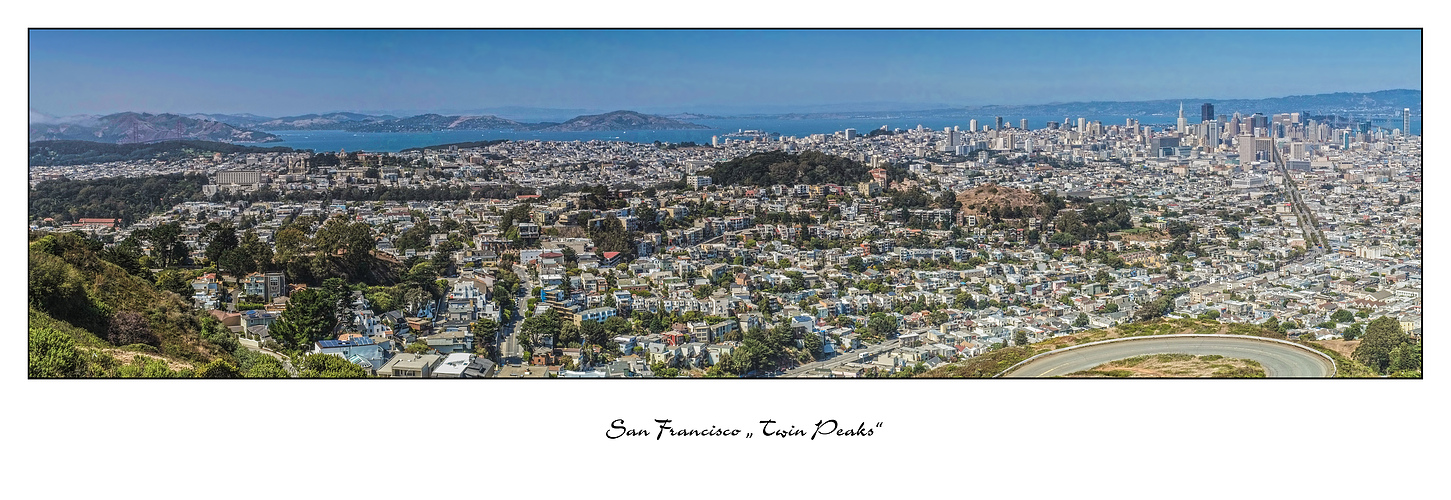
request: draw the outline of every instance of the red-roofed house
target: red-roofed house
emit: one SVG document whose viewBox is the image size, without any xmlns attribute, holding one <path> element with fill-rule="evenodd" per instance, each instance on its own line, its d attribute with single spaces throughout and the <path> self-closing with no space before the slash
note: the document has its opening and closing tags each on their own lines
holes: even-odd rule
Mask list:
<svg viewBox="0 0 1451 500">
<path fill-rule="evenodd" d="M 599 262 L 601 266 L 612 266 L 618 263 L 622 252 L 604 252 L 601 255 L 603 259 Z"/>
<path fill-rule="evenodd" d="M 118 219 L 110 218 L 80 218 L 77 225 L 84 226 L 115 228 Z"/>
</svg>

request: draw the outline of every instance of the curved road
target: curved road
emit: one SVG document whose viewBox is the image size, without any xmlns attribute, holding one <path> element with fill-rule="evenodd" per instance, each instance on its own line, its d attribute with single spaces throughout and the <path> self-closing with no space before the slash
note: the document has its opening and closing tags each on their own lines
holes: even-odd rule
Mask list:
<svg viewBox="0 0 1451 500">
<path fill-rule="evenodd" d="M 1003 377 L 1056 377 L 1090 369 L 1112 361 L 1142 355 L 1179 353 L 1199 356 L 1216 354 L 1231 358 L 1250 359 L 1258 362 L 1264 367 L 1267 377 L 1332 377 L 1335 369 L 1332 361 L 1309 349 L 1290 344 L 1247 337 L 1215 336 L 1154 336 L 1068 348 L 1050 353 L 1009 370 Z"/>
</svg>

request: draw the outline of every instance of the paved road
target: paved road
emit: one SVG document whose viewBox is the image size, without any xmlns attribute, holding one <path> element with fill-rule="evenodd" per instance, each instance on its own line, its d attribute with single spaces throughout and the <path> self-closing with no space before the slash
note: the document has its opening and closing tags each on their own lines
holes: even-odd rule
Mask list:
<svg viewBox="0 0 1451 500">
<path fill-rule="evenodd" d="M 882 353 L 895 349 L 900 346 L 901 340 L 896 339 L 880 344 L 871 345 L 848 352 L 840 353 L 833 357 L 825 360 L 808 363 L 786 371 L 779 377 L 784 378 L 805 376 L 811 374 L 818 368 L 834 368 L 849 362 L 861 361 L 860 353 L 869 353 L 869 357 L 874 358 Z"/>
<path fill-rule="evenodd" d="M 1268 377 L 1330 377 L 1335 369 L 1329 360 L 1306 349 L 1290 345 L 1247 338 L 1205 337 L 1145 337 L 1132 340 L 1082 347 L 1042 357 L 1018 367 L 1003 377 L 1055 377 L 1089 369 L 1112 361 L 1141 355 L 1179 353 L 1199 356 L 1216 354 L 1232 358 L 1250 359 L 1261 363 Z"/>
</svg>

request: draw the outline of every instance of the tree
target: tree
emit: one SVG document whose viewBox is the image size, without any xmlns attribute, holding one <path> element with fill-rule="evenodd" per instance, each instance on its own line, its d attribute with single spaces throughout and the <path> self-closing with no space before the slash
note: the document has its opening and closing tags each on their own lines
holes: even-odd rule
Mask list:
<svg viewBox="0 0 1451 500">
<path fill-rule="evenodd" d="M 184 263 L 189 252 L 187 247 L 181 239 L 181 230 L 178 222 L 166 223 L 151 229 L 145 234 L 155 250 L 163 268 Z"/>
<path fill-rule="evenodd" d="M 310 354 L 303 358 L 299 377 L 304 378 L 367 378 L 368 374 L 364 369 L 340 357 L 328 354 Z"/>
<path fill-rule="evenodd" d="M 209 262 L 216 263 L 220 261 L 224 253 L 234 250 L 238 247 L 239 243 L 235 230 L 230 223 L 220 224 L 214 222 L 207 224 L 201 238 L 207 242 L 204 254 Z M 227 268 L 234 273 L 238 270 Z"/>
<path fill-rule="evenodd" d="M 824 343 L 820 334 L 815 332 L 808 332 L 803 337 L 803 346 L 807 353 L 811 356 L 813 360 L 820 359 L 824 353 Z"/>
<path fill-rule="evenodd" d="M 1398 346 L 1390 351 L 1389 356 L 1389 364 L 1387 372 L 1392 373 L 1407 371 L 1420 371 L 1422 368 L 1422 353 L 1420 344 L 1412 342 L 1408 342 Z"/>
<path fill-rule="evenodd" d="M 612 338 L 627 335 L 633 331 L 633 327 L 628 319 L 617 316 L 613 316 L 605 320 L 603 324 L 608 336 Z"/>
<path fill-rule="evenodd" d="M 326 339 L 330 337 L 336 324 L 334 313 L 336 303 L 324 291 L 308 288 L 292 293 L 288 307 L 281 316 L 270 328 L 269 333 L 287 349 L 295 351 L 303 350 L 307 346 L 316 341 Z"/>
<path fill-rule="evenodd" d="M 221 359 L 216 359 L 203 366 L 196 371 L 194 375 L 197 378 L 243 378 L 237 367 L 226 361 Z"/>
<path fill-rule="evenodd" d="M 270 355 L 243 349 L 237 352 L 236 357 L 238 361 L 238 369 L 241 373 L 243 378 L 289 378 L 289 374 L 278 360 Z"/>
<path fill-rule="evenodd" d="M 884 338 L 896 335 L 898 331 L 898 325 L 896 320 L 887 314 L 881 313 L 872 313 L 869 318 L 867 328 L 870 332 L 881 338 Z"/>
<path fill-rule="evenodd" d="M 1356 322 L 1347 327 L 1342 336 L 1345 341 L 1352 341 L 1359 337 L 1362 333 L 1362 326 L 1360 323 Z"/>
<path fill-rule="evenodd" d="M 241 240 L 239 249 L 239 258 L 243 261 L 245 268 L 237 271 L 242 273 L 251 272 L 265 272 L 273 270 L 273 252 L 270 245 L 262 241 L 254 230 L 249 229 L 244 234 Z"/>
<path fill-rule="evenodd" d="M 555 311 L 551 309 L 543 314 L 535 315 L 524 320 L 520 325 L 519 330 L 528 341 L 531 346 L 535 344 L 543 335 L 556 335 L 561 330 L 561 323 Z"/>
<path fill-rule="evenodd" d="M 1013 340 L 1014 345 L 1019 347 L 1028 345 L 1029 339 L 1026 331 L 1020 330 L 1014 333 Z"/>
<path fill-rule="evenodd" d="M 119 346 L 134 344 L 145 344 L 155 346 L 159 346 L 159 341 L 152 331 L 146 318 L 139 313 L 132 311 L 118 311 L 110 320 L 106 336 L 107 341 L 114 345 Z"/>
<path fill-rule="evenodd" d="M 141 265 L 143 255 L 141 246 L 134 234 L 110 248 L 104 249 L 99 255 L 102 259 L 117 265 L 121 267 L 131 274 L 150 281 L 152 278 L 149 270 Z"/>
<path fill-rule="evenodd" d="M 1331 315 L 1330 320 L 1336 323 L 1349 323 L 1354 321 L 1354 313 L 1347 309 L 1338 309 Z"/>
<path fill-rule="evenodd" d="M 579 328 L 580 334 L 582 338 L 582 342 L 594 346 L 606 346 L 609 340 L 607 331 L 604 325 L 600 321 L 590 321 L 581 321 Z"/>
<path fill-rule="evenodd" d="M 500 325 L 492 319 L 485 318 L 477 321 L 471 324 L 470 328 L 476 339 L 482 340 L 494 337 L 500 329 Z"/>
<path fill-rule="evenodd" d="M 567 346 L 571 344 L 580 344 L 582 339 L 579 326 L 569 321 L 563 321 L 555 338 L 556 339 L 555 346 Z"/>
<path fill-rule="evenodd" d="M 1085 313 L 1080 313 L 1073 323 L 1073 327 L 1081 328 L 1087 326 L 1090 322 L 1089 316 Z"/>
<path fill-rule="evenodd" d="M 1403 332 L 1398 321 L 1391 317 L 1383 316 L 1371 321 L 1365 328 L 1364 335 L 1360 344 L 1352 354 L 1353 358 L 1365 365 L 1381 373 L 1386 373 L 1387 369 L 1391 363 L 1391 351 L 1403 345 L 1411 343 L 1410 337 Z"/>
<path fill-rule="evenodd" d="M 351 303 L 352 292 L 345 281 L 340 278 L 329 278 L 323 282 L 321 289 L 325 292 L 327 302 L 333 306 L 334 329 L 339 324 L 350 329 L 353 325 L 356 318 L 352 312 Z"/>
</svg>

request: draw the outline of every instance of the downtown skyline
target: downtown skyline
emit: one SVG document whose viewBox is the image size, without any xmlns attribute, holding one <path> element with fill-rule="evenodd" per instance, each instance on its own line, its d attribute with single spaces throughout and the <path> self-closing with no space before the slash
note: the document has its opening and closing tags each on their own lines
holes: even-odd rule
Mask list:
<svg viewBox="0 0 1451 500">
<path fill-rule="evenodd" d="M 690 112 L 715 114 L 909 110 L 948 107 L 1190 98 L 1245 99 L 1322 93 L 1421 88 L 1421 31 L 1413 30 L 296 30 L 32 30 L 29 34 L 29 109 L 52 116 L 122 112 L 243 113 L 277 116 L 343 111 L 380 113 L 465 112 L 528 108 L 590 112 L 627 109 L 656 113 Z M 1294 57 L 1262 47 L 1295 47 Z"/>
</svg>

